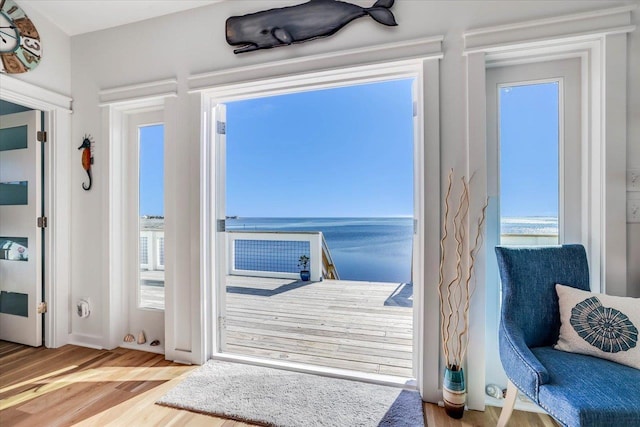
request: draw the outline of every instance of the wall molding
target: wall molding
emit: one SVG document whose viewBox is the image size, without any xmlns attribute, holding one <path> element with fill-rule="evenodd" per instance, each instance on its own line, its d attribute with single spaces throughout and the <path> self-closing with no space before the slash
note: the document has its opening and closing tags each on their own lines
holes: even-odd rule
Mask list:
<svg viewBox="0 0 640 427">
<path fill-rule="evenodd" d="M 5 74 L 0 74 L 0 81 L 1 95 L 2 99 L 22 105 L 26 105 L 35 109 L 50 111 L 54 106 L 57 109 L 72 112 L 72 98 L 34 85 Z"/>
<path fill-rule="evenodd" d="M 101 350 L 105 349 L 102 340 L 102 336 L 91 334 L 87 334 L 73 333 L 68 335 L 68 344 L 91 348 Z"/>
<path fill-rule="evenodd" d="M 188 78 L 188 87 L 191 92 L 202 90 L 212 87 L 239 82 L 246 82 L 288 76 L 302 73 L 306 74 L 366 64 L 377 64 L 387 62 L 415 59 L 427 59 L 432 58 L 443 59 L 442 46 L 444 36 L 434 36 L 432 37 L 347 50 L 336 53 L 323 54 L 266 63 L 257 65 L 241 67 L 193 75 Z"/>
<path fill-rule="evenodd" d="M 112 88 L 103 89 L 98 92 L 99 102 L 99 107 L 114 105 L 119 105 L 126 108 L 129 105 L 139 103 L 144 104 L 151 100 L 178 96 L 178 81 L 174 78 L 148 82 L 138 84 Z"/>
<path fill-rule="evenodd" d="M 474 29 L 467 31 L 463 34 L 465 46 L 465 55 L 477 52 L 490 53 L 494 51 L 501 51 L 508 46 L 520 45 L 520 48 L 534 48 L 538 46 L 546 46 L 552 43 L 557 44 L 561 38 L 565 43 L 597 39 L 607 35 L 631 32 L 635 30 L 635 25 L 632 25 L 631 12 L 636 8 L 635 4 L 614 8 L 604 9 L 575 14 L 489 27 Z"/>
</svg>

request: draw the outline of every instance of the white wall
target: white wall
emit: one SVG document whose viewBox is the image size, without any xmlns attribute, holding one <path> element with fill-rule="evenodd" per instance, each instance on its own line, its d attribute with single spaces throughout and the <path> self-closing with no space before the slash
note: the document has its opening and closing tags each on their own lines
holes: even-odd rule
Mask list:
<svg viewBox="0 0 640 427">
<path fill-rule="evenodd" d="M 441 63 L 441 158 L 443 175 L 451 168 L 464 169 L 468 160 L 465 156 L 465 62 L 462 55 L 464 30 L 610 7 L 637 2 L 587 1 L 560 2 L 556 1 L 397 1 L 392 10 L 400 26 L 393 28 L 383 27 L 367 17 L 357 20 L 330 38 L 277 49 L 234 55 L 224 38 L 224 25 L 226 17 L 297 3 L 293 2 L 256 0 L 252 1 L 230 1 L 117 28 L 73 37 L 71 41 L 71 77 L 74 102 L 73 141 L 80 141 L 83 134 L 102 135 L 101 114 L 98 105 L 98 91 L 109 88 L 177 77 L 179 90 L 174 116 L 166 117 L 181 138 L 165 143 L 174 144 L 170 170 L 180 190 L 173 201 L 178 228 L 174 260 L 182 302 L 188 307 L 189 300 L 198 294 L 199 179 L 198 164 L 199 146 L 191 125 L 196 120 L 189 115 L 190 101 L 186 91 L 186 77 L 195 74 L 348 49 L 439 35 L 444 35 L 444 58 Z M 107 177 L 104 165 L 106 141 L 95 140 L 94 188 L 88 193 L 79 188 L 85 177 L 79 162 L 72 175 L 72 301 L 87 296 L 97 302 L 101 301 L 104 289 L 110 285 L 102 275 L 107 250 L 103 231 L 107 224 L 104 190 Z M 640 80 L 635 77 L 640 66 L 640 29 L 629 35 L 628 167 L 640 167 Z M 629 295 L 640 295 L 640 224 L 628 226 Z M 98 303 L 89 319 L 72 318 L 72 332 L 81 338 L 100 340 L 103 333 L 103 307 Z M 189 311 L 177 312 L 178 346 L 186 351 L 193 348 L 192 326 Z M 640 25 L 637 9 L 633 12 L 635 25 Z M 366 6 L 373 4 L 372 0 L 353 2 Z M 446 175 L 441 182 L 446 186 Z"/>
<path fill-rule="evenodd" d="M 628 39 L 628 70 L 627 127 L 627 168 L 640 169 L 640 80 L 638 76 L 640 72 L 640 10 L 636 9 L 633 13 L 635 25 L 639 27 Z M 640 297 L 640 223 L 627 224 L 627 238 L 628 296 Z M 640 193 L 633 196 L 640 198 Z M 640 1 L 635 4 L 640 4 Z"/>
</svg>

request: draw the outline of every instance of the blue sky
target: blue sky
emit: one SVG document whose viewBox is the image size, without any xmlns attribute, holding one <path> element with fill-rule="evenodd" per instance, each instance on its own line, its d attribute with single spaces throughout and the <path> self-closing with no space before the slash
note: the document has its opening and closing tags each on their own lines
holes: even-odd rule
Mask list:
<svg viewBox="0 0 640 427">
<path fill-rule="evenodd" d="M 399 80 L 233 102 L 227 104 L 227 215 L 246 217 L 370 217 L 411 216 L 413 211 L 413 132 L 411 80 Z M 500 90 L 501 215 L 510 217 L 531 216 L 558 216 L 558 87 L 556 82 L 514 87 Z M 140 215 L 163 215 L 163 125 L 140 128 Z"/>
<path fill-rule="evenodd" d="M 558 83 L 543 83 L 534 85 L 516 86 L 500 90 L 500 138 L 501 188 L 500 201 L 501 215 L 508 217 L 537 216 L 558 216 Z"/>
<path fill-rule="evenodd" d="M 139 141 L 140 171 L 139 169 L 140 189 L 139 194 L 140 206 L 140 216 L 147 215 L 164 216 L 164 126 L 162 125 L 140 127 Z"/>
<path fill-rule="evenodd" d="M 413 212 L 413 127 L 411 90 L 412 80 L 400 80 L 232 102 L 227 105 L 227 214 L 247 217 L 366 217 L 411 216 Z"/>
</svg>

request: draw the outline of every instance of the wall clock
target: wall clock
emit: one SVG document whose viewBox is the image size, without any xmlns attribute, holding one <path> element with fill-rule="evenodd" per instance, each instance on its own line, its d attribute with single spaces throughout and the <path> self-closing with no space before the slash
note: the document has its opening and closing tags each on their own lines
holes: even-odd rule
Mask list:
<svg viewBox="0 0 640 427">
<path fill-rule="evenodd" d="M 31 70 L 35 68 L 41 60 L 42 52 L 41 40 L 38 32 L 32 22 L 18 5 L 12 0 L 0 0 L 0 72 L 12 74 L 23 73 Z"/>
</svg>

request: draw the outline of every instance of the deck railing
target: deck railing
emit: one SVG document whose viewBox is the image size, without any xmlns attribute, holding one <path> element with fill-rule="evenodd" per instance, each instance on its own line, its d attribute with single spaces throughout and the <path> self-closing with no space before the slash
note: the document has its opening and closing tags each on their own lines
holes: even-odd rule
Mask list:
<svg viewBox="0 0 640 427">
<path fill-rule="evenodd" d="M 308 256 L 310 261 L 309 269 L 312 281 L 319 281 L 323 278 L 339 277 L 327 245 L 321 232 L 258 231 L 237 231 L 227 230 L 228 254 L 228 266 L 227 271 L 229 275 L 300 279 L 298 260 L 303 255 Z"/>
<path fill-rule="evenodd" d="M 163 270 L 165 269 L 164 244 L 164 231 L 160 230 L 142 230 L 140 233 L 139 244 L 140 258 L 140 269 L 150 271 Z"/>
<path fill-rule="evenodd" d="M 330 251 L 323 234 L 320 232 L 322 239 L 322 274 L 323 278 L 327 279 L 340 280 L 339 275 L 332 258 Z"/>
<path fill-rule="evenodd" d="M 512 233 L 508 234 L 501 234 L 500 245 L 525 245 L 530 246 L 543 245 L 554 245 L 558 244 L 558 234 L 519 234 Z"/>
</svg>

